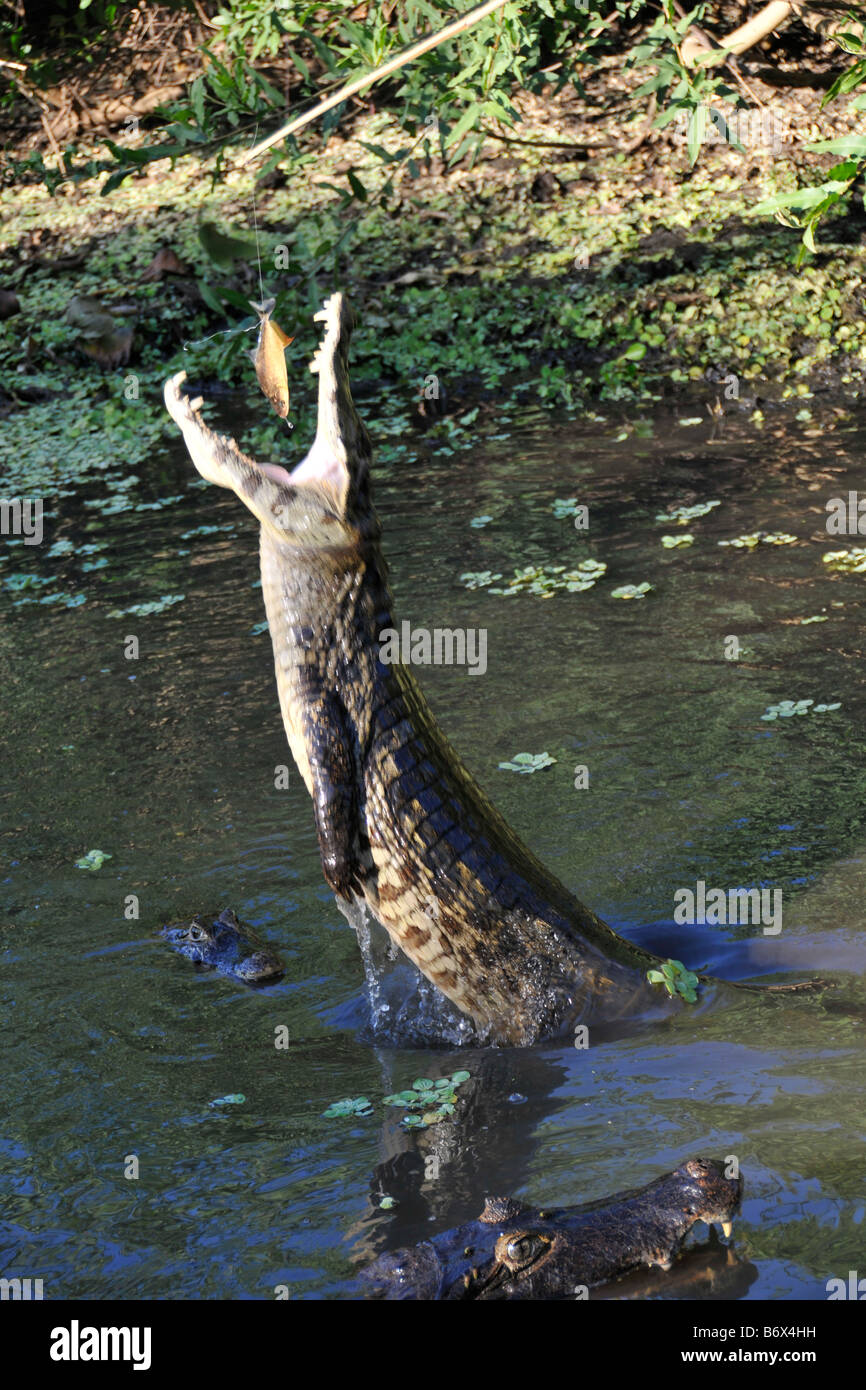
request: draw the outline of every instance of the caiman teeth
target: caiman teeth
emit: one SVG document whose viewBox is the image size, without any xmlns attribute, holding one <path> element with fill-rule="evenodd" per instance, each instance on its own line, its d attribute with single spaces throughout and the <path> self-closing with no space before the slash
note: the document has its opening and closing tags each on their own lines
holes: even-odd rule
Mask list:
<svg viewBox="0 0 866 1390">
<path fill-rule="evenodd" d="M 723 1220 L 718 1223 L 725 1239 L 730 1239 L 733 1231 L 733 1224 L 731 1220 Z"/>
</svg>

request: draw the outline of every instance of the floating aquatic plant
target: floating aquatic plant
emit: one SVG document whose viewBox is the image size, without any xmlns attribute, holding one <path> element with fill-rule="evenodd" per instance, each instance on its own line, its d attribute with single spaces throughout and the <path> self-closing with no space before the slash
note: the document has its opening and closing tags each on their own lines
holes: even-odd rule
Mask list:
<svg viewBox="0 0 866 1390">
<path fill-rule="evenodd" d="M 554 516 L 558 519 L 562 519 L 566 517 L 576 515 L 578 510 L 578 501 L 576 497 L 564 499 L 558 498 L 553 501 L 553 510 Z"/>
<path fill-rule="evenodd" d="M 439 1078 L 435 1081 L 428 1078 L 420 1078 L 414 1081 L 411 1088 L 385 1097 L 383 1104 L 404 1107 L 405 1113 L 400 1123 L 407 1129 L 423 1129 L 444 1119 L 454 1113 L 457 1099 L 457 1090 L 470 1076 L 470 1072 L 461 1070 L 448 1077 Z"/>
<path fill-rule="evenodd" d="M 490 523 L 494 518 L 490 515 L 484 514 L 471 519 L 470 526 L 475 529 L 481 529 Z"/>
<path fill-rule="evenodd" d="M 111 859 L 111 855 L 99 849 L 92 849 L 85 855 L 75 861 L 75 866 L 81 869 L 91 871 L 98 871 L 106 860 Z"/>
<path fill-rule="evenodd" d="M 691 1004 L 697 1001 L 698 977 L 694 972 L 688 971 L 682 962 L 669 958 L 660 968 L 652 968 L 647 971 L 647 979 L 652 984 L 662 984 L 670 996 L 678 995 Z"/>
<path fill-rule="evenodd" d="M 180 539 L 185 540 L 208 535 L 225 532 L 232 532 L 236 529 L 233 524 L 216 525 L 210 524 L 203 524 L 181 534 Z"/>
<path fill-rule="evenodd" d="M 719 540 L 718 545 L 727 547 L 752 549 L 759 544 L 784 545 L 795 543 L 798 538 L 793 534 L 781 532 L 774 532 L 768 533 L 760 531 L 726 540 Z"/>
<path fill-rule="evenodd" d="M 124 609 L 114 609 L 109 611 L 107 615 L 110 619 L 129 615 L 140 616 L 152 615 L 164 611 L 169 607 L 184 600 L 185 595 L 166 595 L 157 600 L 133 605 Z"/>
<path fill-rule="evenodd" d="M 512 596 L 522 592 L 532 593 L 544 598 L 551 597 L 556 591 L 583 592 L 592 588 L 607 570 L 605 563 L 589 559 L 581 562 L 576 569 L 568 570 L 565 565 L 553 566 L 530 566 L 517 570 L 506 588 L 489 588 L 490 593 L 505 596 Z"/>
<path fill-rule="evenodd" d="M 231 1093 L 213 1100 L 208 1103 L 213 1107 L 243 1104 L 247 1097 L 242 1093 Z"/>
<path fill-rule="evenodd" d="M 866 573 L 866 547 L 851 547 L 851 549 L 828 552 L 823 555 L 823 563 L 833 570 L 848 573 Z"/>
<path fill-rule="evenodd" d="M 675 521 L 680 525 L 685 525 L 691 520 L 708 514 L 712 509 L 721 505 L 720 500 L 711 500 L 706 502 L 695 504 L 691 506 L 676 506 L 666 513 L 657 514 L 655 520 L 659 522 L 668 522 Z"/>
<path fill-rule="evenodd" d="M 667 549 L 685 547 L 689 546 L 694 543 L 694 536 L 689 533 L 683 533 L 679 535 L 662 535 L 661 540 L 662 546 Z"/>
<path fill-rule="evenodd" d="M 152 502 L 146 503 L 140 503 L 135 506 L 133 510 L 137 512 L 154 511 L 163 509 L 183 500 L 183 495 L 177 495 L 158 499 Z"/>
<path fill-rule="evenodd" d="M 620 586 L 611 592 L 611 598 L 624 600 L 643 599 L 648 593 L 653 591 L 653 586 L 648 582 L 645 581 L 636 586 L 632 585 L 626 585 Z"/>
<path fill-rule="evenodd" d="M 522 753 L 515 754 L 511 761 L 499 763 L 498 767 L 503 770 L 507 770 L 522 774 L 530 774 L 552 765 L 557 761 L 546 752 L 538 754 Z"/>
<path fill-rule="evenodd" d="M 502 574 L 489 571 L 484 571 L 480 572 L 465 572 L 459 576 L 460 582 L 464 584 L 467 589 L 473 590 L 485 587 L 497 580 L 502 578 Z"/>
<path fill-rule="evenodd" d="M 769 722 L 774 721 L 778 718 L 788 718 L 796 716 L 803 716 L 813 713 L 831 712 L 841 708 L 841 702 L 829 703 L 815 703 L 810 699 L 804 699 L 797 701 L 783 701 L 769 707 L 761 717 L 763 721 Z"/>
<path fill-rule="evenodd" d="M 373 1106 L 367 1097 L 362 1096 L 357 1098 L 348 1098 L 331 1104 L 323 1114 L 324 1118 L 340 1118 L 352 1116 L 367 1117 L 373 1113 Z"/>
</svg>

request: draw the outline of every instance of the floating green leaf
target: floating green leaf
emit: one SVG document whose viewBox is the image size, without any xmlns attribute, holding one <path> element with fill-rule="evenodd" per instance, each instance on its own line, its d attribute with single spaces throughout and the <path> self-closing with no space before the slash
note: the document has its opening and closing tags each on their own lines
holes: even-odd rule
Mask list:
<svg viewBox="0 0 866 1390">
<path fill-rule="evenodd" d="M 546 752 L 538 754 L 522 753 L 515 754 L 510 762 L 502 762 L 497 766 L 502 770 L 507 770 L 523 774 L 530 774 L 552 765 L 557 761 Z"/>
<path fill-rule="evenodd" d="M 367 1097 L 362 1096 L 355 1098 L 348 1098 L 331 1104 L 323 1114 L 324 1118 L 367 1117 L 373 1113 L 373 1107 Z"/>
<path fill-rule="evenodd" d="M 696 1002 L 699 980 L 696 974 L 687 970 L 683 963 L 669 958 L 660 968 L 652 968 L 647 971 L 647 978 L 650 984 L 662 984 L 671 997 L 678 995 L 691 1004 Z"/>
<path fill-rule="evenodd" d="M 84 870 L 93 871 L 98 871 L 106 861 L 113 856 L 99 849 L 91 849 L 87 854 L 75 861 L 76 867 Z"/>
<path fill-rule="evenodd" d="M 631 600 L 642 599 L 653 590 L 653 586 L 648 582 L 645 581 L 636 586 L 632 585 L 626 585 L 620 586 L 611 592 L 611 597 L 616 599 L 625 600 Z"/>
</svg>

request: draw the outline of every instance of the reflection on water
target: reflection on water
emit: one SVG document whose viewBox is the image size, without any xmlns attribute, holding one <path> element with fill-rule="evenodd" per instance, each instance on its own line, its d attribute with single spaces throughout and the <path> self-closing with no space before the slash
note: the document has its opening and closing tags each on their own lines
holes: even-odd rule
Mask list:
<svg viewBox="0 0 866 1390">
<path fill-rule="evenodd" d="M 721 436 L 677 422 L 698 413 L 688 407 L 624 438 L 621 421 L 526 423 L 506 440 L 481 438 L 470 454 L 397 461 L 379 470 L 377 493 L 400 616 L 419 626 L 487 627 L 488 668 L 483 680 L 446 666 L 419 673 L 439 717 L 471 768 L 537 853 L 606 920 L 661 952 L 731 979 L 819 971 L 839 984 L 826 999 L 756 1000 L 579 1051 L 558 1045 L 521 1052 L 407 1048 L 372 1037 L 361 953 L 322 881 L 308 796 L 292 767 L 288 790 L 275 786 L 275 769 L 287 762 L 262 611 L 254 525 L 227 493 L 196 487 L 181 443 L 116 511 L 61 498 L 42 547 L 4 549 L 3 702 L 2 1121 L 0 1273 L 44 1278 L 46 1297 L 269 1297 L 282 1284 L 296 1297 L 354 1297 L 357 1262 L 476 1215 L 488 1190 L 563 1205 L 642 1184 L 692 1154 L 737 1155 L 747 1184 L 734 1264 L 698 1249 L 684 1296 L 823 1298 L 825 1281 L 862 1263 L 864 1018 L 862 907 L 866 878 L 862 577 L 826 567 L 825 501 L 858 486 L 866 431 L 844 424 L 823 438 L 803 425 L 728 421 Z M 282 983 L 253 993 L 218 975 L 197 975 L 154 936 L 160 922 L 229 905 L 273 944 L 288 966 Z M 784 930 L 773 938 L 749 926 L 675 925 L 674 893 L 697 884 L 781 889 Z M 461 573 L 602 559 L 608 572 L 590 592 L 506 598 L 460 586 Z M 459 1120 L 409 1136 L 383 1096 L 461 1066 L 470 1071 Z M 660 513 L 717 499 L 722 504 L 687 522 L 693 545 L 664 548 Z M 548 752 L 557 762 L 532 777 L 497 770 L 518 751 Z M 804 699 L 842 706 L 833 712 L 762 721 L 769 706 Z M 553 512 L 553 499 L 576 497 L 590 509 L 587 535 Z M 367 1095 L 372 1117 L 323 1120 L 331 1101 Z M 757 532 L 794 534 L 796 544 L 718 545 Z M 615 586 L 653 584 L 646 600 L 614 601 Z M 406 1018 L 421 1005 L 406 973 L 398 976 Z M 74 867 L 93 848 L 111 856 L 97 872 Z M 630 1282 L 622 1297 L 665 1296 Z M 589 790 L 574 789 L 576 766 L 589 769 Z M 127 611 L 182 595 L 156 612 Z M 490 417 L 487 435 L 513 428 Z"/>
</svg>

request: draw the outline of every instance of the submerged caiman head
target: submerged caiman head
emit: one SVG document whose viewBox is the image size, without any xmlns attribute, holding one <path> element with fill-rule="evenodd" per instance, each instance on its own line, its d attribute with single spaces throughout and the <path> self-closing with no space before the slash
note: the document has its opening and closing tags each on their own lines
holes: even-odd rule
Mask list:
<svg viewBox="0 0 866 1390">
<path fill-rule="evenodd" d="M 285 967 L 277 955 L 248 927 L 240 923 L 231 909 L 226 909 L 216 916 L 198 914 L 189 920 L 170 923 L 161 928 L 161 934 L 176 951 L 202 967 L 216 969 L 248 984 L 272 983 L 285 973 Z"/>
<path fill-rule="evenodd" d="M 508 1198 L 488 1198 L 480 1218 L 409 1248 L 383 1255 L 361 1274 L 371 1297 L 398 1300 L 525 1299 L 572 1299 L 641 1267 L 670 1268 L 691 1228 L 699 1221 L 720 1224 L 726 1237 L 730 1234 L 731 1222 L 742 1197 L 742 1178 L 728 1178 L 720 1161 L 693 1158 L 644 1187 L 587 1205 L 542 1211 Z"/>
</svg>

